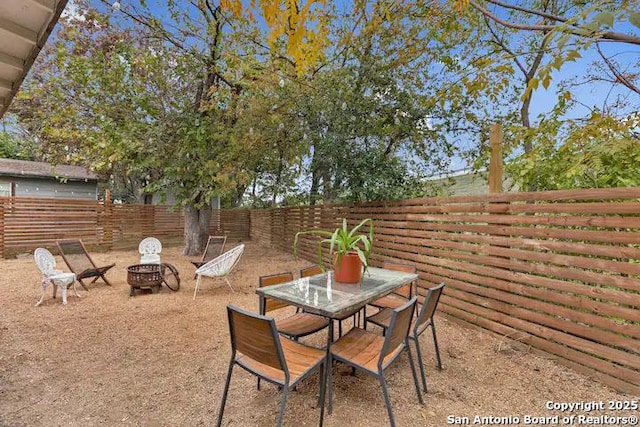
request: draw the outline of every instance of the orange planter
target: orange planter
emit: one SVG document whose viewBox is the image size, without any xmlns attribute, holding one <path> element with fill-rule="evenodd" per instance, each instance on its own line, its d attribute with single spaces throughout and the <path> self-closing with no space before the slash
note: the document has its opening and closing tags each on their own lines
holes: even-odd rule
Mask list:
<svg viewBox="0 0 640 427">
<path fill-rule="evenodd" d="M 343 283 L 359 283 L 362 276 L 362 264 L 356 252 L 351 252 L 342 256 L 340 266 L 337 265 L 337 254 L 334 255 L 334 280 Z"/>
</svg>

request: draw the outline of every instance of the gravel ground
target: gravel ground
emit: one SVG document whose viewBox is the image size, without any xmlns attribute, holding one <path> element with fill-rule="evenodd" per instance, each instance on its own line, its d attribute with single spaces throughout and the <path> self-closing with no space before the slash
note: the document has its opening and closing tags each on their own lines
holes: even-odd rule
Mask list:
<svg viewBox="0 0 640 427">
<path fill-rule="evenodd" d="M 230 276 L 236 290 L 233 294 L 222 280 L 204 279 L 196 301 L 192 301 L 194 268 L 178 248 L 164 248 L 162 260 L 176 265 L 182 277 L 181 289 L 174 293 L 165 287 L 157 294 L 141 292 L 130 298 L 125 267 L 138 262 L 138 251 L 118 251 L 92 254 L 97 263 L 118 263 L 108 274 L 112 288 L 100 282 L 89 285 L 89 292 L 79 289 L 81 299 L 70 293 L 68 306 L 61 306 L 59 297 L 53 301 L 50 289 L 44 304 L 38 308 L 40 274 L 30 255 L 0 262 L 0 426 L 92 426 L 97 425 L 194 426 L 215 424 L 226 373 L 230 351 L 225 305 L 230 303 L 257 311 L 256 286 L 260 275 L 296 270 L 309 264 L 288 254 L 247 242 L 247 249 L 236 271 Z M 547 401 L 572 402 L 638 399 L 620 394 L 546 358 L 531 354 L 525 346 L 463 325 L 444 316 L 436 316 L 444 370 L 436 370 L 429 334 L 422 336 L 429 389 L 424 406 L 417 402 L 410 371 L 404 355 L 387 373 L 389 390 L 398 426 L 446 426 L 449 416 L 469 417 L 472 425 L 474 416 L 520 417 L 519 425 L 524 425 L 524 416 L 585 415 L 585 411 L 561 412 L 544 408 Z M 324 418 L 327 426 L 368 426 L 389 424 L 378 381 L 360 374 L 351 377 L 348 367 L 337 365 L 334 413 Z M 233 426 L 275 425 L 280 395 L 276 388 L 267 384 L 258 392 L 253 376 L 237 368 L 233 378 L 224 423 Z M 303 382 L 289 397 L 284 425 L 318 425 L 317 397 L 319 383 L 315 375 Z M 302 340 L 317 345 L 327 339 L 324 331 Z M 588 415 L 626 415 L 601 409 Z M 58 256 L 58 268 L 67 268 Z"/>
</svg>

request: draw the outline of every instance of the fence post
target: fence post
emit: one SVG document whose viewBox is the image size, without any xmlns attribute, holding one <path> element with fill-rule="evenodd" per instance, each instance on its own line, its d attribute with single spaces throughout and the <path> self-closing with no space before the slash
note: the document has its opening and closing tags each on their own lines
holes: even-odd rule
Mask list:
<svg viewBox="0 0 640 427">
<path fill-rule="evenodd" d="M 0 201 L 0 259 L 4 258 L 5 254 L 5 200 L 3 197 Z"/>
<path fill-rule="evenodd" d="M 111 250 L 113 246 L 113 216 L 111 195 L 111 191 L 109 189 L 105 190 L 104 207 L 104 222 L 103 226 L 104 228 L 103 235 L 104 241 L 104 245 L 107 250 Z"/>
<path fill-rule="evenodd" d="M 490 128 L 490 145 L 491 153 L 489 171 L 489 193 L 503 193 L 503 170 L 502 147 L 502 126 L 499 124 L 492 124 Z"/>
</svg>

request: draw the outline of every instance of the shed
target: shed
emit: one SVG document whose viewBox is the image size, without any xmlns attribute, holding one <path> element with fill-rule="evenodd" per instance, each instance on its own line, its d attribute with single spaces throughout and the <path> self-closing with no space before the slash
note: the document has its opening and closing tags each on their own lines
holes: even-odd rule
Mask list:
<svg viewBox="0 0 640 427">
<path fill-rule="evenodd" d="M 66 198 L 96 200 L 98 193 L 98 179 L 96 175 L 84 167 L 68 165 L 54 165 L 44 162 L 38 162 L 10 159 L 0 159 L 0 196 Z"/>
</svg>

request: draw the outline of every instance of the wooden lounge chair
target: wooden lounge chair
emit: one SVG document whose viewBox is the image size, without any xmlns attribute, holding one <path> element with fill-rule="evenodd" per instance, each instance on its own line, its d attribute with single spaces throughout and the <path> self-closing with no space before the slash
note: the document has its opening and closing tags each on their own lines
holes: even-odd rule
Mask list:
<svg viewBox="0 0 640 427">
<path fill-rule="evenodd" d="M 115 263 L 105 266 L 98 267 L 91 258 L 81 240 L 73 240 L 57 241 L 56 244 L 63 259 L 71 271 L 76 274 L 76 280 L 82 285 L 85 290 L 89 290 L 88 289 L 82 279 L 93 278 L 92 283 L 96 282 L 98 279 L 102 279 L 107 285 L 112 286 L 105 276 L 108 270 L 115 266 Z"/>
<path fill-rule="evenodd" d="M 222 254 L 224 253 L 224 248 L 227 240 L 227 236 L 209 236 L 205 249 L 203 253 L 200 261 L 191 261 L 194 266 L 198 268 Z"/>
</svg>

